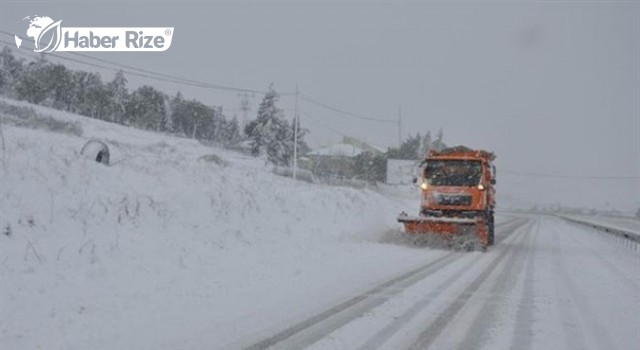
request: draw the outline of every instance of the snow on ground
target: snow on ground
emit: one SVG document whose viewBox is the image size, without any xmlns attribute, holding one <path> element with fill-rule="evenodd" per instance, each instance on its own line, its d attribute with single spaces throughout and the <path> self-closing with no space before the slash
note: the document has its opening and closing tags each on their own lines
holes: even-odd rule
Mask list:
<svg viewBox="0 0 640 350">
<path fill-rule="evenodd" d="M 233 349 L 248 346 L 361 294 L 373 307 L 346 311 L 352 321 L 338 329 L 324 328 L 330 336 L 305 344 L 317 349 L 398 348 L 408 347 L 508 349 L 588 348 L 627 349 L 639 345 L 640 255 L 606 236 L 556 218 L 525 215 L 513 222 L 505 213 L 497 217 L 496 245 L 486 253 L 456 253 L 407 245 L 388 239 L 399 231 L 394 216 L 404 209 L 412 214 L 419 204 L 417 188 L 381 186 L 374 191 L 309 184 L 274 175 L 263 161 L 185 139 L 120 126 L 34 106 L 37 115 L 51 115 L 57 123 L 25 120 L 34 117 L 3 115 L 3 147 L 0 177 L 0 349 Z M 103 140 L 111 149 L 111 166 L 104 166 L 78 153 L 86 141 L 93 138 Z M 424 270 L 402 289 L 393 284 L 376 295 L 362 294 L 417 267 Z M 0 104 L 25 107 L 25 103 L 0 99 Z"/>
<path fill-rule="evenodd" d="M 395 297 L 309 347 L 313 350 L 346 349 L 617 349 L 637 349 L 640 344 L 640 263 L 638 251 L 626 247 L 606 234 L 601 234 L 553 217 L 530 216 L 527 224 L 511 232 L 497 230 L 496 237 L 500 242 L 487 253 L 468 253 L 458 255 L 414 284 L 404 289 Z"/>
<path fill-rule="evenodd" d="M 322 304 L 384 280 L 425 260 L 423 250 L 378 243 L 379 238 L 398 228 L 395 217 L 400 210 L 417 207 L 417 199 L 391 198 L 369 190 L 329 187 L 298 182 L 272 174 L 264 162 L 217 148 L 206 147 L 193 140 L 143 131 L 4 99 L 0 103 L 21 107 L 33 107 L 38 115 L 50 115 L 57 121 L 73 123 L 82 135 L 12 125 L 21 117 L 6 115 L 2 128 L 5 148 L 2 159 L 0 241 L 0 349 L 110 349 L 119 348 L 156 349 L 221 347 L 243 340 L 242 329 L 263 329 L 267 333 Z M 95 137 L 110 146 L 112 166 L 106 167 L 78 154 L 85 142 Z M 200 158 L 214 153 L 225 162 L 220 165 Z"/>
</svg>

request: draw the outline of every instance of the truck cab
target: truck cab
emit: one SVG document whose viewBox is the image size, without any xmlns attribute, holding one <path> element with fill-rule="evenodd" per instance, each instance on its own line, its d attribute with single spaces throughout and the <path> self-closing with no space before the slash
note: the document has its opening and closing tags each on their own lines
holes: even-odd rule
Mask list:
<svg viewBox="0 0 640 350">
<path fill-rule="evenodd" d="M 421 214 L 427 216 L 474 217 L 483 214 L 487 211 L 492 211 L 495 206 L 495 190 L 493 186 L 495 183 L 494 168 L 487 159 L 466 154 L 450 155 L 437 155 L 432 153 L 425 162 L 422 173 L 420 186 L 422 191 Z"/>
</svg>

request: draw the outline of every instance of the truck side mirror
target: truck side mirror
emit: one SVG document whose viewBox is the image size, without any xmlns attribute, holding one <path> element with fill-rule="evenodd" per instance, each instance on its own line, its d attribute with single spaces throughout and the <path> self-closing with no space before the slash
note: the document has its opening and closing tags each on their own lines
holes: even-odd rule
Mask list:
<svg viewBox="0 0 640 350">
<path fill-rule="evenodd" d="M 496 179 L 494 178 L 493 177 L 490 181 L 491 184 L 494 185 L 496 184 Z"/>
<path fill-rule="evenodd" d="M 417 184 L 417 177 L 414 176 L 412 180 L 413 184 Z"/>
</svg>

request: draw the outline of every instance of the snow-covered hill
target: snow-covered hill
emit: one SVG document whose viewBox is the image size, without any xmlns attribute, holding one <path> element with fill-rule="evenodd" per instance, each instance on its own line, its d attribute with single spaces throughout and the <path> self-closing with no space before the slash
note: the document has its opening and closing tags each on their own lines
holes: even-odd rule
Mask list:
<svg viewBox="0 0 640 350">
<path fill-rule="evenodd" d="M 371 276 L 363 277 L 362 270 L 378 270 L 381 280 L 422 260 L 422 251 L 379 243 L 380 237 L 397 228 L 395 213 L 416 206 L 417 201 L 398 198 L 372 191 L 309 184 L 274 175 L 263 161 L 220 149 L 204 146 L 193 140 L 142 131 L 11 100 L 2 99 L 4 146 L 1 177 L 0 294 L 0 349 L 52 349 L 177 348 L 175 342 L 196 348 L 214 341 L 220 346 L 237 341 L 234 331 L 242 321 L 255 326 L 271 320 L 250 317 L 258 309 L 273 308 L 273 314 L 292 315 L 309 310 L 289 309 L 291 298 L 329 300 L 352 292 L 353 281 L 367 283 Z M 110 146 L 112 166 L 106 167 L 79 152 L 89 139 L 100 139 Z M 189 338 L 194 344 L 183 344 Z"/>
</svg>

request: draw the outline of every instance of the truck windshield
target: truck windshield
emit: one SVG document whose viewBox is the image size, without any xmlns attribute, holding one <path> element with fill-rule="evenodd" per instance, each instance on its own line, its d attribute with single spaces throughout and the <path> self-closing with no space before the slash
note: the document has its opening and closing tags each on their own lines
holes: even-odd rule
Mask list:
<svg viewBox="0 0 640 350">
<path fill-rule="evenodd" d="M 429 185 L 438 186 L 474 186 L 479 184 L 481 176 L 481 165 L 480 161 L 457 160 L 431 160 L 433 161 L 428 161 L 425 170 L 425 177 Z"/>
</svg>

